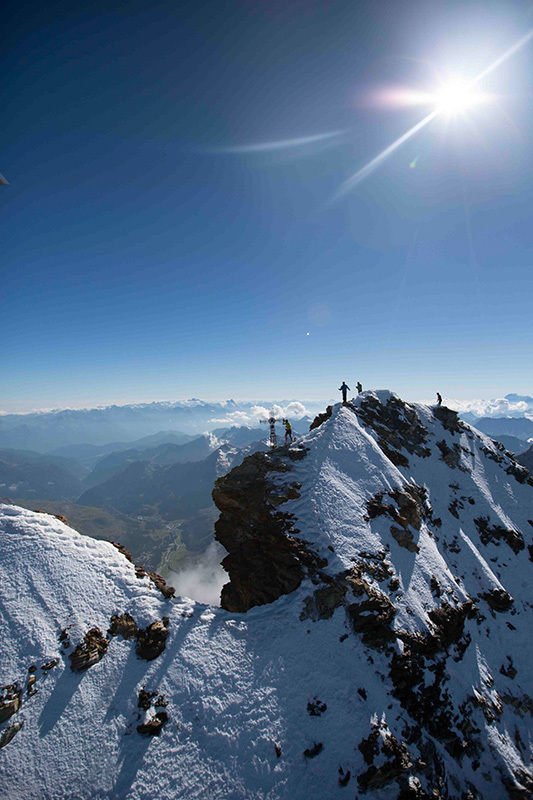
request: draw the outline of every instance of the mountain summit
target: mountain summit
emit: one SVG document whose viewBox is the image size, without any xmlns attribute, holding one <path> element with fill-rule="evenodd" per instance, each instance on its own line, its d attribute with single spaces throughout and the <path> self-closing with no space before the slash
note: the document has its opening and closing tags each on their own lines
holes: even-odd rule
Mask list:
<svg viewBox="0 0 533 800">
<path fill-rule="evenodd" d="M 110 544 L 82 537 L 58 519 L 10 506 L 0 506 L 0 595 L 4 633 L 1 660 L 0 743 L 3 765 L 0 787 L 9 800 L 40 798 L 182 798 L 204 800 L 318 800 L 364 796 L 377 800 L 487 800 L 525 800 L 532 795 L 531 749 L 533 708 L 530 630 L 533 541 L 533 478 L 507 452 L 446 409 L 406 404 L 389 391 L 363 393 L 352 404 L 331 406 L 293 446 L 252 455 L 216 482 L 213 497 L 221 513 L 214 534 L 229 552 L 223 563 L 229 574 L 219 609 L 161 595 L 153 579 Z"/>
</svg>

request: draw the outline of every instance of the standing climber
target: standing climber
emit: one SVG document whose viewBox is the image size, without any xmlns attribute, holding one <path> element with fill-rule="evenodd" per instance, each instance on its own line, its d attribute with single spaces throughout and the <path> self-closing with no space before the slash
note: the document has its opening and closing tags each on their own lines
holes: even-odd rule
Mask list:
<svg viewBox="0 0 533 800">
<path fill-rule="evenodd" d="M 439 392 L 436 393 L 437 399 L 437 405 L 439 408 L 442 404 L 442 398 Z"/>
<path fill-rule="evenodd" d="M 287 420 L 289 419 L 285 419 L 284 418 L 283 423 L 285 427 L 285 445 L 289 444 L 288 443 L 292 444 L 293 440 L 292 433 L 292 428 L 291 423 Z"/>
<path fill-rule="evenodd" d="M 343 381 L 342 385 L 339 389 L 342 393 L 342 400 L 343 404 L 346 404 L 347 400 L 347 391 L 351 391 L 349 386 Z"/>
<path fill-rule="evenodd" d="M 359 380 L 356 385 L 356 387 L 359 395 L 361 393 L 363 388 L 361 383 Z"/>
</svg>

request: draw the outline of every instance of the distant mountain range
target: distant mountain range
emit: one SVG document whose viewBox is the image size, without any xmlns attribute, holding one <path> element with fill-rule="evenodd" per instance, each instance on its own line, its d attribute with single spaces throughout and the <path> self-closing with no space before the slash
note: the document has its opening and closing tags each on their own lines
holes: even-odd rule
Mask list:
<svg viewBox="0 0 533 800">
<path fill-rule="evenodd" d="M 236 402 L 232 400 L 214 403 L 197 400 L 180 402 L 157 402 L 138 405 L 110 406 L 99 408 L 0 415 L 0 447 L 58 453 L 73 455 L 66 448 L 73 445 L 83 445 L 85 454 L 90 455 L 96 445 L 109 447 L 111 442 L 115 444 L 112 449 L 119 449 L 115 443 L 125 443 L 154 435 L 159 436 L 161 431 L 174 432 L 181 436 L 201 433 L 218 428 L 227 420 L 226 428 L 235 423 L 235 416 L 254 418 L 263 407 L 256 402 Z M 299 413 L 292 413 L 292 421 L 308 412 L 314 415 L 315 411 L 323 407 L 322 403 L 309 404 L 307 409 L 299 403 L 292 403 L 292 408 Z M 271 402 L 264 403 L 265 413 L 258 416 L 265 416 Z M 243 419 L 237 419 L 238 424 L 243 424 Z M 157 445 L 161 440 L 151 443 Z M 176 441 L 179 445 L 184 441 Z"/>
</svg>

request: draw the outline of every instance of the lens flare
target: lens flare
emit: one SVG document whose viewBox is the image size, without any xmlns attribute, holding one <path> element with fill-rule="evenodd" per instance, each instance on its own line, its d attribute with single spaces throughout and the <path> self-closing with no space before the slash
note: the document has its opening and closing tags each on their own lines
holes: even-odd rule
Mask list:
<svg viewBox="0 0 533 800">
<path fill-rule="evenodd" d="M 441 113 L 451 115 L 460 113 L 486 102 L 488 102 L 489 97 L 478 90 L 474 83 L 463 81 L 456 79 L 444 85 L 434 96 L 434 100 L 437 110 Z"/>
</svg>

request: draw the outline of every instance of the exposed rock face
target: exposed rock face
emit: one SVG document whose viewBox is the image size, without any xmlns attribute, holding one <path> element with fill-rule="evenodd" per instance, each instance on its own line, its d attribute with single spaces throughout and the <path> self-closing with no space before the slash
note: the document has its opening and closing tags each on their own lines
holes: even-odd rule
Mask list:
<svg viewBox="0 0 533 800">
<path fill-rule="evenodd" d="M 326 407 L 326 412 L 317 415 L 314 419 L 310 426 L 310 431 L 311 431 L 317 428 L 325 422 L 331 417 L 332 413 L 332 408 L 334 408 L 330 405 Z"/>
<path fill-rule="evenodd" d="M 108 633 L 113 636 L 121 635 L 125 639 L 137 638 L 138 634 L 137 626 L 133 618 L 127 612 L 120 615 L 114 615 L 111 617 L 110 626 Z"/>
<path fill-rule="evenodd" d="M 272 602 L 282 595 L 294 591 L 300 584 L 306 570 L 313 570 L 318 564 L 316 557 L 294 536 L 298 532 L 293 515 L 276 511 L 276 507 L 287 500 L 299 496 L 297 483 L 281 489 L 271 481 L 270 474 L 290 472 L 292 462 L 305 456 L 306 450 L 280 448 L 281 454 L 256 453 L 246 458 L 227 475 L 217 480 L 213 492 L 213 500 L 222 513 L 215 525 L 215 537 L 229 553 L 221 563 L 230 575 L 230 582 L 223 586 L 220 605 L 228 611 L 243 612 L 254 606 Z"/>
<path fill-rule="evenodd" d="M 433 408 L 433 414 L 442 424 L 444 428 L 453 434 L 457 432 L 459 433 L 467 428 L 459 418 L 458 413 L 444 406 L 438 407 L 439 406 Z"/>
<path fill-rule="evenodd" d="M 18 721 L 1 732 L 0 737 L 0 748 L 4 747 L 11 742 L 14 737 L 23 726 L 24 722 L 22 721 Z"/>
<path fill-rule="evenodd" d="M 428 438 L 428 430 L 422 423 L 413 407 L 394 396 L 388 399 L 386 404 L 381 403 L 377 398 L 371 396 L 362 400 L 356 411 L 365 426 L 372 428 L 378 435 L 378 441 L 382 450 L 393 463 L 398 466 L 409 466 L 409 459 L 400 450 L 404 449 L 409 453 L 422 457 L 428 457 L 431 453 L 430 449 L 425 446 Z"/>
<path fill-rule="evenodd" d="M 481 540 L 484 545 L 493 542 L 498 545 L 501 539 L 512 549 L 515 554 L 521 551 L 525 546 L 524 540 L 521 532 L 513 529 L 507 529 L 498 524 L 490 525 L 490 518 L 482 516 L 473 520 L 479 532 Z"/>
<path fill-rule="evenodd" d="M 96 627 L 89 630 L 85 635 L 84 639 L 69 656 L 71 663 L 71 670 L 80 672 L 88 669 L 102 659 L 107 650 L 109 644 L 109 640 L 103 636 L 102 632 Z"/>
<path fill-rule="evenodd" d="M 492 590 L 481 595 L 481 596 L 493 610 L 502 612 L 508 610 L 512 607 L 514 600 L 509 593 L 502 589 L 492 589 Z"/>
<path fill-rule="evenodd" d="M 139 644 L 136 651 L 138 656 L 146 660 L 153 660 L 162 653 L 165 648 L 168 635 L 168 618 L 164 617 L 162 621 L 158 620 L 151 624 L 144 630 L 139 630 L 137 636 Z"/>
<path fill-rule="evenodd" d="M 409 528 L 419 531 L 424 519 L 439 528 L 442 520 L 433 518 L 433 511 L 427 500 L 427 490 L 414 484 L 406 484 L 403 490 L 394 489 L 386 494 L 381 492 L 372 497 L 367 503 L 368 518 L 373 519 L 381 515 L 388 515 L 396 524 L 390 527 L 390 532 L 397 542 L 411 552 L 418 552 L 419 549 Z M 386 495 L 396 502 L 396 506 L 383 500 Z"/>
<path fill-rule="evenodd" d="M 0 696 L 0 723 L 5 721 L 18 711 L 20 707 L 22 690 L 18 688 L 18 684 L 14 683 L 3 687 Z"/>
</svg>

